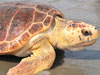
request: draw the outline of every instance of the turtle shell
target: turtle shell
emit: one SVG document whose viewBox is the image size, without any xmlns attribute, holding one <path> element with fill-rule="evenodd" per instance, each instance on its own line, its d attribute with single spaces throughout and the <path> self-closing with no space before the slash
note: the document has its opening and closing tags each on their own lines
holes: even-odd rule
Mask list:
<svg viewBox="0 0 100 75">
<path fill-rule="evenodd" d="M 37 3 L 33 3 L 17 2 L 10 2 L 8 3 L 1 3 L 0 8 L 0 55 L 7 54 L 11 54 L 13 52 L 17 51 L 21 48 L 27 44 L 27 43 L 31 38 L 32 37 L 35 35 L 36 35 L 41 32 L 44 32 L 49 29 L 52 24 L 52 23 L 54 19 L 53 19 L 55 15 L 59 15 L 60 17 L 64 17 L 64 15 L 57 9 L 51 6 L 45 4 Z"/>
</svg>

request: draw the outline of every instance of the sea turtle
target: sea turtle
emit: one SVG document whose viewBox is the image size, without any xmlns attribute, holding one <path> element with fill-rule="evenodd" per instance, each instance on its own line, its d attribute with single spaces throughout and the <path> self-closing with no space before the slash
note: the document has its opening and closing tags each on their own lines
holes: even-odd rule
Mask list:
<svg viewBox="0 0 100 75">
<path fill-rule="evenodd" d="M 7 3 L 1 3 L 0 6 L 0 55 L 14 55 L 19 57 L 23 57 L 28 56 L 28 57 L 22 59 L 20 63 L 16 66 L 12 68 L 8 71 L 7 75 L 34 75 L 43 70 L 47 70 L 48 69 L 52 66 L 56 56 L 54 48 L 58 48 L 64 50 L 78 51 L 83 49 L 85 47 L 91 45 L 95 43 L 98 37 L 98 31 L 95 27 L 90 24 L 84 23 L 86 22 L 79 21 L 65 20 L 64 17 L 63 13 L 61 12 L 57 9 L 49 5 L 44 4 L 40 3 L 34 3 L 16 2 L 11 2 Z"/>
</svg>

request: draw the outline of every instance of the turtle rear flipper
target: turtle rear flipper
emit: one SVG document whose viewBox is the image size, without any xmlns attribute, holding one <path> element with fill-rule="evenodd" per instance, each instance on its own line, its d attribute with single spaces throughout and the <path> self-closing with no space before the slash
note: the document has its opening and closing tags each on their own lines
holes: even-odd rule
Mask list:
<svg viewBox="0 0 100 75">
<path fill-rule="evenodd" d="M 18 65 L 14 67 L 9 70 L 7 75 L 34 75 L 43 70 L 49 69 L 52 65 L 55 59 L 55 53 L 53 48 L 50 43 L 46 40 L 42 40 L 41 42 L 38 42 L 38 44 L 37 43 L 35 47 L 34 45 L 35 48 L 32 48 L 32 50 L 31 50 L 33 54 L 29 57 L 22 59 L 22 60 Z M 38 45 L 39 47 L 38 46 L 37 50 L 33 50 L 35 49 L 36 49 L 37 46 Z"/>
</svg>

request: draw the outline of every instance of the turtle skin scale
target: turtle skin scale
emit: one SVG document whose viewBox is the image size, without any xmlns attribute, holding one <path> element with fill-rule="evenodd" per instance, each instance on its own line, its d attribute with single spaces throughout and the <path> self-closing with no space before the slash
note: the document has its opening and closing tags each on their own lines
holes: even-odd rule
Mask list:
<svg viewBox="0 0 100 75">
<path fill-rule="evenodd" d="M 37 3 L 23 3 L 25 2 L 18 3 L 11 2 L 9 3 L 2 3 L 0 6 L 0 55 L 7 54 L 11 54 L 18 51 L 20 48 L 24 47 L 24 46 L 29 40 L 32 37 L 37 34 L 41 32 L 43 32 L 49 29 L 52 24 L 54 16 L 57 15 L 58 15 L 63 18 L 64 17 L 63 13 L 62 13 L 57 9 L 51 6 L 45 4 Z"/>
</svg>

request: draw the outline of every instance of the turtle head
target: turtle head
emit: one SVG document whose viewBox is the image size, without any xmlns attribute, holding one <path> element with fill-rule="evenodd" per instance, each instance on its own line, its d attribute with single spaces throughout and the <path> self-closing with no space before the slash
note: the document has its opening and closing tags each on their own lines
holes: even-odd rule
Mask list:
<svg viewBox="0 0 100 75">
<path fill-rule="evenodd" d="M 57 36 L 57 40 L 58 38 L 57 43 L 57 47 L 61 49 L 74 51 L 78 51 L 83 49 L 83 48 L 91 45 L 95 43 L 98 37 L 98 31 L 95 26 L 94 26 L 90 24 L 84 23 L 86 22 L 79 21 L 65 20 L 66 19 L 57 18 L 56 23 L 57 24 L 56 29 L 56 33 L 58 33 Z"/>
<path fill-rule="evenodd" d="M 73 51 L 82 50 L 84 47 L 89 46 L 95 43 L 98 37 L 98 29 L 97 31 L 96 27 L 93 26 L 93 25 L 85 23 L 85 22 L 80 21 L 76 21 L 68 20 L 67 23 L 66 27 L 64 32 L 65 34 L 66 39 L 69 44 L 69 45 L 68 49 Z"/>
</svg>

